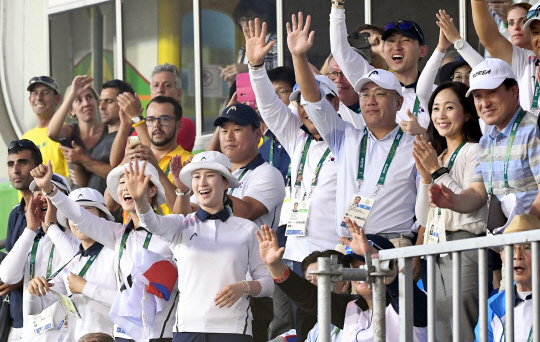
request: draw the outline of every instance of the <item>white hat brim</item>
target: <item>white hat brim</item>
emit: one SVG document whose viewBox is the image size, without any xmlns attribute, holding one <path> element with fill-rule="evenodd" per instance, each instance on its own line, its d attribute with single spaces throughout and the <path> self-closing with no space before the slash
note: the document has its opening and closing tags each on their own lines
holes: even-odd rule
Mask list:
<svg viewBox="0 0 540 342">
<path fill-rule="evenodd" d="M 357 81 L 357 82 L 354 87 L 354 90 L 358 93 L 360 93 L 362 87 L 366 84 L 372 82 L 376 84 L 380 87 L 384 89 L 396 91 L 401 97 L 402 95 L 402 90 L 401 88 L 397 89 L 393 89 L 395 88 L 390 84 L 388 84 L 379 80 L 372 79 L 368 77 L 364 77 Z"/>
<path fill-rule="evenodd" d="M 540 20 L 540 17 L 534 17 L 532 18 L 527 20 L 524 25 L 523 29 L 525 30 L 529 28 L 533 21 L 538 20 Z"/>
<path fill-rule="evenodd" d="M 119 183 L 120 177 L 124 174 L 124 170 L 128 167 L 130 163 L 126 163 L 115 168 L 108 174 L 107 179 L 107 185 L 110 195 L 118 204 L 122 204 L 121 203 L 118 197 L 118 193 L 117 191 Z M 151 164 L 147 163 L 145 170 L 145 175 L 151 175 L 150 181 L 157 187 L 157 199 L 159 205 L 164 204 L 166 201 L 165 190 L 161 183 L 156 175 L 151 172 L 149 167 L 154 168 Z"/>
<path fill-rule="evenodd" d="M 499 87 L 507 78 L 508 77 L 493 77 L 491 78 L 486 78 L 480 81 L 474 82 L 471 85 L 469 89 L 466 94 L 466 98 L 467 97 L 475 90 L 486 89 L 495 89 Z"/>
<path fill-rule="evenodd" d="M 237 188 L 240 184 L 237 178 L 225 167 L 219 163 L 215 162 L 207 161 L 200 161 L 202 162 L 191 163 L 183 167 L 180 173 L 179 177 L 182 182 L 188 187 L 192 190 L 192 173 L 197 170 L 203 169 L 207 169 L 217 171 L 222 175 L 229 180 L 230 186 L 232 188 Z"/>
<path fill-rule="evenodd" d="M 76 201 L 79 205 L 85 207 L 90 207 L 88 206 L 94 207 L 105 213 L 106 217 L 107 220 L 110 221 L 114 222 L 115 220 L 113 216 L 109 210 L 102 204 L 97 202 L 91 201 Z M 62 225 L 63 227 L 68 228 L 67 225 L 67 218 L 60 209 L 57 212 L 57 219 L 58 223 Z"/>
</svg>

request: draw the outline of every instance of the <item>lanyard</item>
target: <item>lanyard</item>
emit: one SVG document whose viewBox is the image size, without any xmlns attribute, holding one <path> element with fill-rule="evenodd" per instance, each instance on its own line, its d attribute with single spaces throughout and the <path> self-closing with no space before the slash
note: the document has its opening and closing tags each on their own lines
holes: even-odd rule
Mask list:
<svg viewBox="0 0 540 342">
<path fill-rule="evenodd" d="M 377 189 L 374 194 L 374 196 L 378 194 L 379 189 L 383 186 L 391 163 L 395 155 L 397 149 L 399 145 L 400 141 L 404 133 L 400 127 L 395 137 L 384 165 L 381 172 L 377 185 Z M 364 130 L 364 135 L 361 142 L 361 146 L 359 162 L 357 180 L 359 184 L 358 191 L 360 190 L 360 187 L 364 180 L 365 164 L 366 155 L 367 151 L 367 146 L 368 132 L 366 127 Z"/>
<path fill-rule="evenodd" d="M 129 235 L 132 230 L 133 229 L 126 228 L 123 234 L 120 246 L 118 261 L 118 271 L 119 279 L 121 280 L 120 262 L 123 254 L 123 252 L 126 247 L 126 243 Z M 143 249 L 148 249 L 149 244 L 153 234 L 149 232 L 148 231 L 145 241 L 143 245 Z"/>
<path fill-rule="evenodd" d="M 335 336 L 339 333 L 340 329 L 337 327 L 336 326 L 334 330 L 331 334 L 331 338 Z M 316 341 L 317 341 L 319 336 L 317 336 L 315 340 Z"/>
<path fill-rule="evenodd" d="M 451 157 L 450 158 L 448 166 L 448 170 L 449 172 L 452 168 L 459 152 L 461 149 L 466 143 L 465 141 L 462 141 L 460 144 L 453 153 Z M 438 208 L 438 215 L 441 215 L 441 208 Z"/>
<path fill-rule="evenodd" d="M 242 172 L 238 178 L 239 183 L 241 180 L 247 172 L 248 170 L 246 167 L 243 172 Z M 234 188 L 231 188 L 229 192 L 229 195 L 232 195 L 234 191 Z"/>
<path fill-rule="evenodd" d="M 522 108 L 516 119 L 512 127 L 509 138 L 508 137 L 507 151 L 505 159 L 504 168 L 504 174 L 505 188 L 507 192 L 509 187 L 508 174 L 508 167 L 511 151 L 516 134 L 518 128 L 520 123 L 524 117 L 526 113 Z M 493 146 L 494 140 L 490 147 L 489 158 L 489 166 L 488 189 L 488 194 L 491 195 L 493 191 L 492 188 L 492 156 Z"/>
<path fill-rule="evenodd" d="M 270 138 L 270 145 L 269 160 L 269 164 L 273 166 L 273 162 L 274 148 L 274 139 L 272 138 Z"/>
<path fill-rule="evenodd" d="M 81 277 L 84 277 L 90 267 L 93 263 L 94 261 L 100 253 L 103 248 L 103 244 L 93 256 L 92 256 L 88 259 L 78 275 Z M 79 255 L 80 255 L 80 252 L 79 252 L 51 276 L 47 276 L 47 281 L 54 279 L 67 265 L 71 263 L 73 259 Z M 81 253 L 81 257 L 82 259 L 82 255 Z"/>
<path fill-rule="evenodd" d="M 531 109 L 534 110 L 539 108 L 538 103 L 540 92 L 540 87 L 537 79 L 535 86 L 534 92 Z"/>
<path fill-rule="evenodd" d="M 35 268 L 36 256 L 39 243 L 41 239 L 41 236 L 37 237 L 34 240 L 30 256 L 30 280 L 34 278 L 35 276 Z M 47 265 L 46 278 L 49 278 L 52 270 L 52 266 L 54 254 L 54 244 L 51 249 Z"/>
<path fill-rule="evenodd" d="M 413 112 L 412 112 L 415 117 L 418 117 L 420 105 L 420 101 L 418 97 L 419 96 L 416 96 L 414 104 Z"/>
<path fill-rule="evenodd" d="M 295 182 L 295 188 L 298 190 L 300 188 L 302 179 L 303 179 L 303 175 L 305 164 L 306 159 L 310 144 L 313 139 L 309 137 L 305 144 L 300 163 L 298 168 L 296 181 Z M 312 179 L 310 197 L 313 190 L 313 188 L 317 186 L 319 174 L 321 169 L 322 165 L 328 156 L 330 152 L 330 150 L 328 147 L 323 154 L 316 167 L 314 173 L 314 178 Z"/>
</svg>

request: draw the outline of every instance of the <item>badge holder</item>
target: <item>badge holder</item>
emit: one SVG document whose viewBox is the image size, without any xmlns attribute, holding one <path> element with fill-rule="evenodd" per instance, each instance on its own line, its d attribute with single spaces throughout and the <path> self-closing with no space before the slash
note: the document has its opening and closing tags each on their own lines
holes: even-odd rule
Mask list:
<svg viewBox="0 0 540 342">
<path fill-rule="evenodd" d="M 430 208 L 430 210 L 426 229 L 424 235 L 424 245 L 442 243 L 446 242 L 446 233 L 444 220 L 442 217 L 442 213 L 440 208 Z M 440 257 L 443 257 L 449 254 L 440 254 Z"/>
<path fill-rule="evenodd" d="M 345 218 L 348 218 L 355 222 L 360 228 L 363 228 L 368 217 L 375 203 L 375 199 L 364 196 L 358 195 L 354 195 L 346 210 L 341 226 L 347 229 L 347 226 L 345 222 Z"/>
<path fill-rule="evenodd" d="M 285 196 L 281 210 L 279 225 L 279 226 L 286 225 L 288 224 L 290 216 L 291 208 L 291 188 L 292 187 L 289 186 L 285 187 Z"/>
<path fill-rule="evenodd" d="M 301 237 L 306 236 L 307 232 L 307 225 L 309 214 L 309 209 L 311 201 L 311 191 L 308 197 L 305 192 L 301 200 L 295 197 L 290 203 L 289 218 L 285 234 L 287 236 L 296 236 Z"/>
<path fill-rule="evenodd" d="M 60 304 L 61 304 L 65 312 L 65 316 L 56 329 L 58 330 L 62 329 L 62 331 L 58 341 L 63 341 L 65 337 L 66 337 L 68 333 L 69 323 L 69 319 L 68 314 L 70 314 L 77 317 L 82 318 L 74 302 L 71 297 L 62 294 L 51 290 L 51 294 L 52 293 L 58 296 Z"/>
<path fill-rule="evenodd" d="M 44 309 L 41 313 L 36 315 L 32 315 L 32 319 L 33 323 L 32 327 L 34 335 L 40 335 L 47 331 L 52 329 L 54 324 L 52 310 L 49 306 L 48 308 Z"/>
</svg>

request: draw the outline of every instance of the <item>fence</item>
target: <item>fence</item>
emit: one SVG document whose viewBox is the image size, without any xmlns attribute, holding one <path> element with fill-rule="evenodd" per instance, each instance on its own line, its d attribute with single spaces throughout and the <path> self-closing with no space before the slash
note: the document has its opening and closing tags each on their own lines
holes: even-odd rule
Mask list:
<svg viewBox="0 0 540 342">
<path fill-rule="evenodd" d="M 385 297 L 386 286 L 383 279 L 390 271 L 390 262 L 398 260 L 399 294 L 400 342 L 413 342 L 413 302 L 412 257 L 425 256 L 427 260 L 428 316 L 428 342 L 435 342 L 435 305 L 436 300 L 435 283 L 436 259 L 438 254 L 451 253 L 453 260 L 453 342 L 461 341 L 461 251 L 478 250 L 480 342 L 488 342 L 488 318 L 487 314 L 488 288 L 488 251 L 490 247 L 505 246 L 505 289 L 513 289 L 513 244 L 532 243 L 532 260 L 533 342 L 540 342 L 540 230 L 460 240 L 443 243 L 399 248 L 380 251 L 378 258 L 371 259 L 371 255 L 366 255 L 366 265 L 356 269 L 348 269 L 338 265 L 336 258 L 318 258 L 318 271 L 311 272 L 318 275 L 318 306 L 319 342 L 330 342 L 330 291 L 332 282 L 347 280 L 367 281 L 373 289 L 373 312 L 374 342 L 386 342 Z M 506 310 L 505 335 L 507 342 L 514 342 L 514 310 Z M 514 308 L 514 291 L 505 291 L 506 308 Z"/>
</svg>

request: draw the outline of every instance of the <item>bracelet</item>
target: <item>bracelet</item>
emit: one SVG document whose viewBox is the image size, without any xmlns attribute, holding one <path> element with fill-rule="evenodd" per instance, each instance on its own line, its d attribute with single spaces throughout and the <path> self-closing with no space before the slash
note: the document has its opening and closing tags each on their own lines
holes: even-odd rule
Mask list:
<svg viewBox="0 0 540 342">
<path fill-rule="evenodd" d="M 247 289 L 248 288 L 246 292 L 243 293 L 249 296 L 250 292 L 250 287 L 249 283 L 245 280 L 242 280 L 242 282 L 243 282 L 247 285 Z"/>
<path fill-rule="evenodd" d="M 263 65 L 264 67 L 265 62 L 264 64 L 264 59 L 263 62 L 261 64 L 257 65 L 252 65 L 248 60 L 248 66 L 255 70 L 256 70 L 262 67 Z"/>
<path fill-rule="evenodd" d="M 190 188 L 187 192 L 183 193 L 179 192 L 178 189 L 175 189 L 175 193 L 176 195 L 181 197 L 189 195 L 191 191 L 191 190 Z"/>
<path fill-rule="evenodd" d="M 48 196 L 52 194 L 56 188 L 56 185 L 53 184 L 53 187 L 51 191 L 47 192 L 44 192 L 42 189 L 42 193 L 46 196 Z"/>
<path fill-rule="evenodd" d="M 287 268 L 284 274 L 279 278 L 273 278 L 276 283 L 282 283 L 288 278 L 289 274 L 290 271 L 288 267 Z"/>
<path fill-rule="evenodd" d="M 48 223 L 45 228 L 45 231 L 48 232 L 48 231 L 50 227 L 50 226 L 58 224 L 56 222 L 52 221 Z"/>
<path fill-rule="evenodd" d="M 342 1 L 341 2 L 332 0 L 332 2 L 331 0 L 332 5 L 340 6 L 344 6 L 345 2 L 344 0 Z"/>
<path fill-rule="evenodd" d="M 132 125 L 133 129 L 134 128 L 138 126 L 143 124 L 144 122 L 145 124 L 145 120 L 144 119 L 140 121 L 139 122 Z"/>
</svg>

